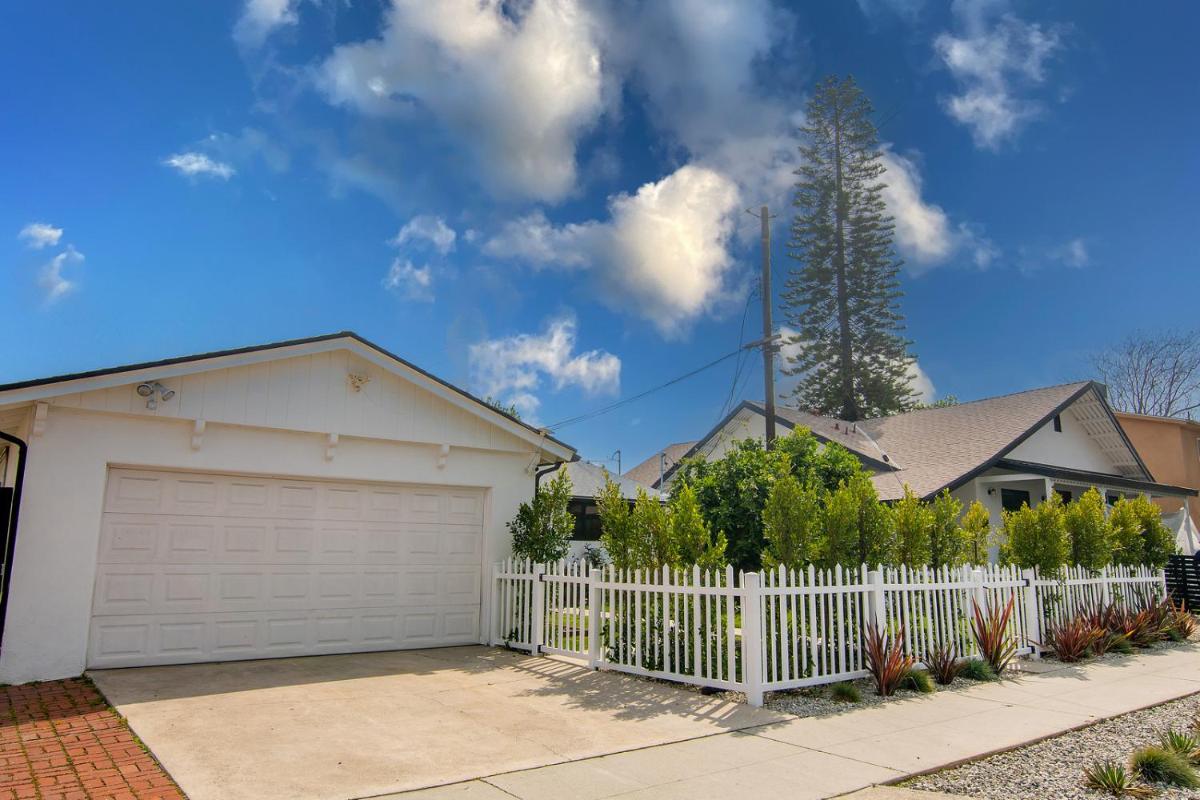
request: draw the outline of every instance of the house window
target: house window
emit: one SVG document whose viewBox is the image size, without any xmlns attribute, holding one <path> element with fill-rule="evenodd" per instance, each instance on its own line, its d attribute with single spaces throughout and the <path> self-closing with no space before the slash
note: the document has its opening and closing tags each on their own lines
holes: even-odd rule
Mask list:
<svg viewBox="0 0 1200 800">
<path fill-rule="evenodd" d="M 1001 490 L 1001 501 L 1003 510 L 1008 511 L 1017 511 L 1024 505 L 1030 505 L 1030 492 L 1023 490 L 1018 490 L 1003 488 Z"/>
<path fill-rule="evenodd" d="M 1057 414 L 1053 418 L 1053 427 L 1055 432 L 1062 432 L 1063 428 L 1062 427 L 1061 415 Z"/>
<path fill-rule="evenodd" d="M 574 530 L 571 538 L 575 541 L 593 542 L 599 541 L 601 532 L 601 521 L 595 500 L 571 500 L 568 504 L 568 510 L 575 518 Z"/>
<path fill-rule="evenodd" d="M 1120 499 L 1120 495 L 1113 494 L 1109 494 L 1106 498 L 1106 502 L 1110 505 L 1115 505 L 1118 500 Z"/>
<path fill-rule="evenodd" d="M 1060 489 L 1056 489 L 1056 494 L 1057 493 L 1064 504 L 1072 501 L 1073 495 L 1071 491 L 1067 490 Z"/>
</svg>

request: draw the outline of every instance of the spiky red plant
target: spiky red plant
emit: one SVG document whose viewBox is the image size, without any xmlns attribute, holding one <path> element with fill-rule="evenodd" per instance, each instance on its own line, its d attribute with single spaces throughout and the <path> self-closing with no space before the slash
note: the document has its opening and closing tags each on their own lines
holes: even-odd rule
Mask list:
<svg viewBox="0 0 1200 800">
<path fill-rule="evenodd" d="M 1106 630 L 1094 626 L 1086 616 L 1081 615 L 1058 624 L 1052 623 L 1048 626 L 1046 640 L 1041 646 L 1054 650 L 1059 661 L 1070 663 L 1078 661 L 1085 657 L 1098 640 L 1110 636 Z"/>
<path fill-rule="evenodd" d="M 891 696 L 912 667 L 915 662 L 914 658 L 904 653 L 902 644 L 905 626 L 901 625 L 895 636 L 890 636 L 874 624 L 867 625 L 864 643 L 868 669 L 874 680 L 878 694 L 885 697 Z"/>
<path fill-rule="evenodd" d="M 1015 655 L 1017 644 L 1009 632 L 1009 624 L 1014 606 L 1014 597 L 1010 596 L 1006 604 L 1001 608 L 997 608 L 991 602 L 986 603 L 986 610 L 977 604 L 971 621 L 972 633 L 982 656 L 988 663 L 999 677 Z"/>
<path fill-rule="evenodd" d="M 958 659 L 956 649 L 953 644 L 943 642 L 933 649 L 925 658 L 925 664 L 931 674 L 940 685 L 950 685 L 961 672 L 964 666 Z"/>
</svg>

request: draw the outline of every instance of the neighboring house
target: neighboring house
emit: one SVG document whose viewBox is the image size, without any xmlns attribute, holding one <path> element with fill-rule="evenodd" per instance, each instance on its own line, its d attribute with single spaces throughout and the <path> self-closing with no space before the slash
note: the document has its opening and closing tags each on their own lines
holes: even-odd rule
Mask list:
<svg viewBox="0 0 1200 800">
<path fill-rule="evenodd" d="M 1181 419 L 1117 412 L 1116 415 L 1126 433 L 1149 467 L 1159 479 L 1175 484 L 1200 487 L 1200 423 L 1189 419 Z M 1192 521 L 1200 520 L 1200 498 L 1169 496 L 1155 499 L 1165 512 L 1174 512 L 1183 508 L 1185 500 Z"/>
<path fill-rule="evenodd" d="M 112 667 L 393 649 L 482 642 L 487 633 L 487 565 L 510 554 L 506 524 L 532 492 L 537 467 L 575 459 L 574 449 L 351 333 L 337 334 L 0 386 L 0 445 L 7 444 L 4 483 L 20 493 L 14 557 L 4 575 L 0 644 L 0 683 L 77 676 L 85 667 Z"/>
<path fill-rule="evenodd" d="M 1108 405 L 1104 387 L 1094 382 L 1082 382 L 1037 389 L 945 407 L 916 410 L 888 417 L 851 423 L 785 408 L 777 408 L 776 421 L 780 436 L 797 427 L 807 427 L 823 442 L 836 442 L 854 452 L 874 474 L 873 481 L 881 499 L 898 500 L 906 484 L 920 497 L 929 498 L 946 488 L 965 505 L 977 499 L 989 509 L 993 526 L 1000 526 L 1000 510 L 1036 505 L 1055 491 L 1068 501 L 1095 485 L 1111 503 L 1118 497 L 1146 494 L 1154 498 L 1195 498 L 1197 481 L 1183 486 L 1158 482 L 1127 436 Z M 765 410 L 760 402 L 743 402 L 682 457 L 718 458 L 736 440 L 765 436 Z M 668 487 L 675 470 L 666 479 Z"/>
<path fill-rule="evenodd" d="M 622 496 L 631 504 L 636 500 L 639 490 L 645 491 L 650 497 L 661 500 L 666 498 L 657 490 L 629 478 L 627 472 L 625 476 L 613 474 L 601 466 L 578 460 L 561 465 L 558 469 L 565 469 L 572 480 L 572 496 L 568 505 L 569 510 L 575 518 L 575 528 L 572 538 L 571 557 L 580 557 L 586 545 L 600 542 L 601 526 L 596 498 L 604 488 L 607 479 L 617 484 Z M 557 470 L 544 472 L 541 478 L 542 485 L 557 475 Z"/>
<path fill-rule="evenodd" d="M 623 476 L 648 487 L 657 487 L 661 477 L 672 470 L 683 456 L 692 450 L 698 442 L 693 441 L 670 444 L 665 448 L 625 472 Z"/>
</svg>

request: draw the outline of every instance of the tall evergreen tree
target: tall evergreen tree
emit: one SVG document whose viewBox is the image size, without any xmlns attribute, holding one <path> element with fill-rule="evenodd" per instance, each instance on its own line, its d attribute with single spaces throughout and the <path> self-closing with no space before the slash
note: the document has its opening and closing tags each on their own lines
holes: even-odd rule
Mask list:
<svg viewBox="0 0 1200 800">
<path fill-rule="evenodd" d="M 793 395 L 799 407 L 851 421 L 906 410 L 916 399 L 908 383 L 912 360 L 897 303 L 902 295 L 897 277 L 900 264 L 892 243 L 894 226 L 882 199 L 884 164 L 869 100 L 851 78 L 829 77 L 817 86 L 807 108 L 796 196 L 789 253 L 801 263 L 792 272 L 783 296 L 786 319 L 798 332 L 792 343 L 800 346 L 784 372 L 801 377 Z"/>
</svg>

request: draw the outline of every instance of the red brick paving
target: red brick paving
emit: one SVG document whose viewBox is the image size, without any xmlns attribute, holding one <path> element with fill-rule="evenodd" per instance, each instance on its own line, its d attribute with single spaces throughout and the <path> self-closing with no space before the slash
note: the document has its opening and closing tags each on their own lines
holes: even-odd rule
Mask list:
<svg viewBox="0 0 1200 800">
<path fill-rule="evenodd" d="M 0 800 L 185 800 L 184 795 L 152 756 L 141 747 L 123 721 L 86 679 L 68 680 L 0 687 Z"/>
</svg>

